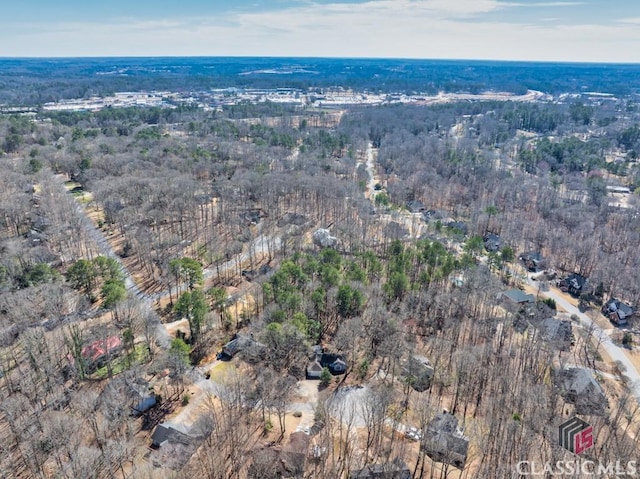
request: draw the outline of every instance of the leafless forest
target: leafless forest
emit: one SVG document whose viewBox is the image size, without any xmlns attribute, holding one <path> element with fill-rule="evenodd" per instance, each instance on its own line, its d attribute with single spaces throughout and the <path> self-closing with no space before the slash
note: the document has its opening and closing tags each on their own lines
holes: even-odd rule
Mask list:
<svg viewBox="0 0 640 479">
<path fill-rule="evenodd" d="M 600 313 L 612 297 L 632 306 L 640 306 L 639 113 L 633 100 L 570 98 L 551 102 L 459 102 L 320 110 L 244 104 L 208 112 L 195 107 L 106 109 L 96 112 L 50 112 L 0 117 L 0 432 L 0 476 L 10 478 L 334 478 L 361 477 L 436 478 L 513 478 L 519 461 L 555 462 L 575 457 L 557 444 L 557 425 L 577 412 L 593 426 L 595 446 L 585 454 L 591 461 L 624 462 L 637 458 L 640 427 L 635 376 L 603 348 L 602 329 L 616 349 L 639 368 L 635 314 L 623 330 Z M 606 405 L 585 414 L 559 378 L 565 368 L 585 368 L 593 377 Z M 544 293 L 572 272 L 588 279 L 589 289 L 569 299 L 601 329 L 590 328 Z M 535 333 L 537 323 L 556 316 L 573 324 L 569 346 Z M 437 418 L 445 411 L 459 421 L 445 447 L 435 445 Z M 531 250 L 545 256 L 546 270 L 533 282 L 518 257 Z M 500 300 L 501 291 L 522 289 L 536 298 L 524 307 Z M 364 468 L 376 465 L 384 476 L 365 475 Z M 486 245 L 491 234 L 501 239 L 497 249 Z M 314 358 L 319 376 L 309 378 Z"/>
</svg>

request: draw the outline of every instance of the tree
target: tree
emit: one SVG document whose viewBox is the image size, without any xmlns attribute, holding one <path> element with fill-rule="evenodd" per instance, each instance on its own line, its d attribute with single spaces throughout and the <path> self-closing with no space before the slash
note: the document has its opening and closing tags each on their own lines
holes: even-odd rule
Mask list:
<svg viewBox="0 0 640 479">
<path fill-rule="evenodd" d="M 180 361 L 183 365 L 188 366 L 190 363 L 189 356 L 191 352 L 191 347 L 187 344 L 180 338 L 177 338 L 171 341 L 170 353 L 176 360 Z"/>
<path fill-rule="evenodd" d="M 397 300 L 401 300 L 409 289 L 409 281 L 407 277 L 404 273 L 398 271 L 394 271 L 391 275 L 387 283 L 384 284 L 384 290 L 388 297 L 392 301 Z"/>
<path fill-rule="evenodd" d="M 101 291 L 101 295 L 103 299 L 103 307 L 107 309 L 112 309 L 119 303 L 125 299 L 127 294 L 124 282 L 120 280 L 112 280 L 105 281 Z"/>
<path fill-rule="evenodd" d="M 321 374 L 320 379 L 320 386 L 324 388 L 328 387 L 332 379 L 332 375 L 327 367 L 324 367 Z"/>
<path fill-rule="evenodd" d="M 181 261 L 182 273 L 186 279 L 189 289 L 192 290 L 198 285 L 201 285 L 204 279 L 202 265 L 199 261 L 189 258 L 184 257 Z"/>
<path fill-rule="evenodd" d="M 216 287 L 212 287 L 207 290 L 207 295 L 211 303 L 211 308 L 219 313 L 220 320 L 220 324 L 223 325 L 225 317 L 225 305 L 227 298 L 227 293 L 225 289 Z"/>
<path fill-rule="evenodd" d="M 104 281 L 116 280 L 123 281 L 124 279 L 124 275 L 121 269 L 120 265 L 117 260 L 111 257 L 103 256 L 99 256 L 93 259 L 93 263 L 95 267 L 96 274 L 100 275 Z"/>
<path fill-rule="evenodd" d="M 181 317 L 188 319 L 190 330 L 190 341 L 192 345 L 196 344 L 200 336 L 205 316 L 209 310 L 207 302 L 204 293 L 199 289 L 184 292 L 179 298 L 174 307 L 174 312 Z"/>
<path fill-rule="evenodd" d="M 84 259 L 80 259 L 73 264 L 67 271 L 67 278 L 71 283 L 74 288 L 85 292 L 90 297 L 95 286 L 95 282 L 97 274 L 94 265 L 91 261 Z"/>
</svg>

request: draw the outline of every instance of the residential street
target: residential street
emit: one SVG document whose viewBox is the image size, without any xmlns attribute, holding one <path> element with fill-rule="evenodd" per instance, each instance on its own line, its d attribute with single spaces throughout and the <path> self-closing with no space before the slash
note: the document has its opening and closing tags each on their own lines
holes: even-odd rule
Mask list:
<svg viewBox="0 0 640 479">
<path fill-rule="evenodd" d="M 596 324 L 584 313 L 574 306 L 555 290 L 551 289 L 548 291 L 540 292 L 540 294 L 555 301 L 557 305 L 570 314 L 574 314 L 578 317 L 581 324 L 587 329 L 591 328 L 595 336 L 600 340 L 601 346 L 612 359 L 624 366 L 624 373 L 629 379 L 631 383 L 631 387 L 638 401 L 640 401 L 640 375 L 621 347 L 614 344 L 609 335 Z M 528 282 L 532 287 L 537 288 L 537 283 L 528 276 Z"/>
</svg>

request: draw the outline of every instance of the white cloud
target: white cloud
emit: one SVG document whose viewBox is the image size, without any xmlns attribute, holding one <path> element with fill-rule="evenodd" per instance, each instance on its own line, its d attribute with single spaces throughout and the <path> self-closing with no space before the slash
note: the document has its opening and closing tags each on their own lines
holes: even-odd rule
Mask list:
<svg viewBox="0 0 640 479">
<path fill-rule="evenodd" d="M 640 31 L 634 24 L 596 25 L 559 25 L 555 22 L 511 23 L 484 19 L 479 15 L 508 7 L 509 4 L 493 0 L 373 0 L 360 4 L 335 4 L 322 5 L 311 3 L 278 11 L 244 13 L 207 18 L 160 21 L 125 21 L 115 24 L 65 24 L 54 30 L 44 25 L 12 33 L 11 42 L 0 32 L 0 56 L 56 56 L 231 55 L 438 58 L 549 60 L 568 61 L 640 61 Z M 472 23 L 465 19 L 470 16 L 476 17 Z M 547 2 L 556 5 L 567 2 Z"/>
<path fill-rule="evenodd" d="M 619 19 L 618 21 L 619 23 L 635 25 L 640 25 L 640 17 L 632 17 L 630 18 Z"/>
</svg>

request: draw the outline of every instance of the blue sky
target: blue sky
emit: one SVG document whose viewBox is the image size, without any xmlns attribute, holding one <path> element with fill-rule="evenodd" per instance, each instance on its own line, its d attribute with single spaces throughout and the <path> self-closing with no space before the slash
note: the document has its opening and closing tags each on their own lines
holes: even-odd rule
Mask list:
<svg viewBox="0 0 640 479">
<path fill-rule="evenodd" d="M 640 0 L 251 0 L 3 0 L 0 18 L 0 56 L 156 56 L 193 55 L 377 57 L 640 62 Z"/>
</svg>

